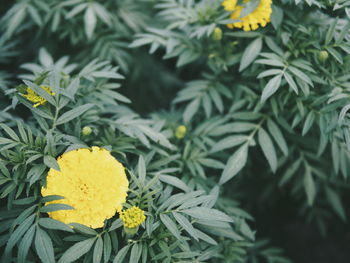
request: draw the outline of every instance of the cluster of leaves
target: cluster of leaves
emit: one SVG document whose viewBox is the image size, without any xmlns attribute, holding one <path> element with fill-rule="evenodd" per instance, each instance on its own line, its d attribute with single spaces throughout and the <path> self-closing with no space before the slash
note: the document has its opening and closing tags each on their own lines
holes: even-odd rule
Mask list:
<svg viewBox="0 0 350 263">
<path fill-rule="evenodd" d="M 1 147 L 0 172 L 1 199 L 0 218 L 0 246 L 4 248 L 2 262 L 65 262 L 73 262 L 81 257 L 84 262 L 147 262 L 151 259 L 155 262 L 172 262 L 182 260 L 202 261 L 209 260 L 215 261 L 224 258 L 226 246 L 236 247 L 239 254 L 234 255 L 235 260 L 242 262 L 247 256 L 247 248 L 251 246 L 255 236 L 244 220 L 252 218 L 239 209 L 233 213 L 226 214 L 216 208 L 220 190 L 217 186 L 210 191 L 187 183 L 176 176 L 181 172 L 180 155 L 173 154 L 177 147 L 170 140 L 173 135 L 164 125 L 164 121 L 153 119 L 143 119 L 125 105 L 131 101 L 116 91 L 120 84 L 110 81 L 124 78 L 107 62 L 100 62 L 94 60 L 80 70 L 76 71 L 76 65 L 68 63 L 69 57 L 64 57 L 55 62 L 51 56 L 44 48 L 39 51 L 39 64 L 28 63 L 21 66 L 30 73 L 21 75 L 24 84 L 6 91 L 13 98 L 9 112 L 23 104 L 31 113 L 25 124 L 17 115 L 1 125 L 0 142 Z M 116 157 L 123 162 L 128 169 L 131 185 L 126 207 L 136 205 L 146 211 L 147 219 L 136 236 L 128 236 L 123 232 L 121 220 L 116 216 L 106 222 L 104 227 L 96 230 L 74 223 L 67 225 L 46 216 L 48 212 L 73 208 L 63 204 L 44 204 L 50 201 L 63 199 L 59 196 L 40 197 L 40 188 L 45 185 L 46 174 L 49 168 L 60 169 L 55 159 L 64 152 L 79 148 L 85 148 L 94 145 L 109 148 Z M 29 87 L 48 101 L 45 105 L 36 108 L 20 94 L 23 86 Z M 54 92 L 54 97 L 41 89 L 39 85 L 49 85 Z M 86 125 L 93 129 L 91 134 L 85 135 L 81 132 Z M 226 240 L 225 244 L 220 244 L 219 239 Z"/>
<path fill-rule="evenodd" d="M 347 218 L 341 195 L 350 187 L 347 179 L 350 169 L 349 69 L 350 65 L 350 4 L 345 0 L 273 0 L 271 22 L 266 27 L 250 32 L 228 29 L 225 24 L 233 22 L 218 0 L 145 0 L 71 1 L 18 0 L 9 3 L 0 22 L 0 65 L 16 65 L 15 56 L 25 60 L 27 54 L 19 47 L 25 44 L 39 51 L 34 63 L 26 63 L 13 72 L 0 70 L 0 88 L 7 97 L 0 97 L 0 195 L 0 248 L 4 248 L 3 262 L 73 262 L 77 260 L 84 262 L 290 262 L 279 248 L 273 247 L 265 240 L 256 241 L 254 232 L 248 224 L 253 218 L 239 207 L 236 197 L 244 202 L 249 200 L 250 190 L 240 188 L 238 177 L 253 181 L 256 174 L 266 179 L 264 191 L 257 203 L 273 199 L 277 189 L 288 193 L 298 202 L 301 216 L 317 224 L 324 233 L 334 213 L 343 221 Z M 66 225 L 47 217 L 47 212 L 71 208 L 63 205 L 43 205 L 48 201 L 62 198 L 57 196 L 42 198 L 39 194 L 49 168 L 59 169 L 55 158 L 67 151 L 93 145 L 107 147 L 127 168 L 131 184 L 127 206 L 137 205 L 146 211 L 147 219 L 137 234 L 131 237 L 124 234 L 118 215 L 106 222 L 104 228 L 95 230 L 76 224 Z M 146 90 L 151 88 L 137 78 L 136 72 L 146 72 L 152 80 L 164 78 L 167 84 L 174 81 L 182 87 L 170 103 L 172 110 L 152 113 L 147 119 L 133 111 L 131 101 L 118 90 L 123 77 L 116 66 Z M 36 108 L 20 94 L 28 87 L 47 100 L 45 105 Z M 176 64 L 172 74 L 156 63 L 159 54 Z M 260 0 L 252 0 L 244 5 L 243 13 L 253 12 Z M 175 131 L 179 125 L 186 125 L 187 132 L 183 139 L 176 138 Z M 41 89 L 40 85 L 49 85 L 56 95 L 52 96 Z M 63 51 L 69 53 L 56 61 L 42 45 L 59 57 Z M 86 125 L 92 129 L 92 134 L 84 135 L 81 131 Z M 164 86 L 156 86 L 156 93 L 166 94 Z M 148 46 L 152 59 L 145 55 L 143 46 Z M 143 103 L 153 103 L 151 98 L 142 98 Z M 14 88 L 20 78 L 24 82 Z M 150 72 L 155 67 L 162 72 Z"/>
</svg>

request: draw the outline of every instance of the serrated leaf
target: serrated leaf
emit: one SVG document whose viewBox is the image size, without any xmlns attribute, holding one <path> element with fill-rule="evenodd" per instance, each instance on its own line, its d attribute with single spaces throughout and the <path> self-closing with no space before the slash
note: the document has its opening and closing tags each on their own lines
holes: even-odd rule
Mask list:
<svg viewBox="0 0 350 263">
<path fill-rule="evenodd" d="M 264 102 L 276 92 L 280 86 L 281 82 L 281 76 L 283 75 L 278 75 L 269 80 L 269 81 L 265 87 L 264 87 L 261 98 L 261 101 Z"/>
<path fill-rule="evenodd" d="M 258 140 L 264 154 L 273 172 L 275 172 L 277 169 L 277 158 L 274 146 L 270 137 L 266 131 L 262 128 L 260 128 L 258 134 Z"/>
<path fill-rule="evenodd" d="M 40 210 L 41 213 L 45 213 L 57 211 L 62 210 L 70 210 L 74 209 L 73 207 L 65 204 L 59 204 L 55 203 L 53 204 L 49 204 L 45 206 L 43 206 Z"/>
<path fill-rule="evenodd" d="M 66 112 L 57 119 L 56 125 L 60 125 L 70 121 L 80 116 L 88 110 L 94 106 L 94 104 L 84 104 L 86 105 L 79 106 L 67 112 Z"/>
<path fill-rule="evenodd" d="M 56 159 L 51 156 L 47 155 L 45 155 L 44 158 L 44 164 L 50 168 L 52 168 L 58 171 L 60 171 L 59 165 L 58 164 L 56 160 Z"/>
<path fill-rule="evenodd" d="M 25 263 L 27 262 L 26 257 L 28 253 L 30 247 L 33 241 L 34 236 L 36 227 L 34 226 L 36 225 L 32 225 L 27 232 L 26 232 L 21 241 L 18 248 L 18 259 L 17 257 L 18 263 Z"/>
<path fill-rule="evenodd" d="M 35 240 L 35 246 L 37 253 L 39 257 L 43 263 L 55 263 L 55 260 L 53 246 L 51 239 L 46 232 L 41 229 L 42 228 L 37 227 L 36 231 Z"/>
<path fill-rule="evenodd" d="M 229 222 L 233 222 L 233 219 L 229 216 L 222 212 L 218 210 L 205 207 L 193 207 L 193 208 L 182 210 L 181 212 L 191 216 L 192 217 L 203 220 L 214 221 Z"/>
<path fill-rule="evenodd" d="M 145 180 L 146 176 L 146 166 L 145 161 L 142 155 L 139 156 L 138 165 L 138 175 L 141 182 L 143 184 Z"/>
<path fill-rule="evenodd" d="M 96 25 L 97 20 L 96 17 L 94 10 L 92 6 L 90 6 L 86 9 L 84 17 L 85 32 L 88 38 L 90 39 L 92 36 L 94 32 Z"/>
<path fill-rule="evenodd" d="M 170 218 L 170 217 L 165 214 L 160 214 L 160 218 L 162 222 L 170 232 L 171 233 L 178 239 L 179 239 L 180 241 L 181 237 L 179 230 L 177 228 L 176 224 Z"/>
<path fill-rule="evenodd" d="M 245 50 L 241 59 L 239 70 L 240 72 L 244 70 L 246 68 L 256 59 L 260 52 L 262 48 L 262 38 L 260 37 L 256 39 L 245 49 Z"/>
<path fill-rule="evenodd" d="M 173 215 L 175 219 L 184 229 L 189 235 L 197 241 L 198 241 L 198 237 L 196 233 L 196 230 L 192 225 L 187 218 L 180 214 L 176 212 L 172 212 Z"/>
<path fill-rule="evenodd" d="M 122 248 L 122 249 L 118 251 L 118 253 L 115 258 L 114 257 L 113 263 L 122 263 L 124 262 L 124 258 L 125 258 L 129 250 L 130 246 L 131 245 L 128 245 Z"/>
<path fill-rule="evenodd" d="M 70 223 L 69 225 L 73 226 L 74 230 L 75 230 L 81 233 L 94 236 L 97 236 L 98 234 L 95 230 L 91 228 L 81 224 L 77 223 Z"/>
<path fill-rule="evenodd" d="M 212 153 L 220 151 L 237 146 L 247 141 L 248 140 L 247 136 L 241 135 L 234 135 L 232 136 L 228 136 L 225 138 L 214 144 L 214 145 L 210 151 Z"/>
<path fill-rule="evenodd" d="M 307 202 L 309 206 L 311 206 L 313 205 L 316 194 L 316 188 L 315 183 L 310 170 L 309 166 L 306 166 L 305 171 L 303 183 L 304 183 L 304 187 L 306 194 L 307 198 Z"/>
<path fill-rule="evenodd" d="M 130 254 L 130 258 L 129 263 L 139 262 L 139 261 L 142 251 L 140 248 L 140 245 L 137 243 L 135 243 L 132 247 Z"/>
<path fill-rule="evenodd" d="M 270 119 L 268 119 L 267 124 L 268 129 L 273 138 L 284 154 L 286 157 L 288 154 L 288 147 L 281 131 L 277 125 Z"/>
<path fill-rule="evenodd" d="M 247 161 L 248 150 L 248 146 L 249 145 L 245 144 L 239 148 L 229 159 L 227 163 L 221 176 L 219 184 L 223 184 L 230 180 L 233 177 L 240 171 L 242 170 L 245 165 Z"/>
<path fill-rule="evenodd" d="M 93 263 L 100 263 L 102 258 L 103 248 L 103 241 L 101 237 L 99 237 L 96 242 L 94 247 L 93 256 Z"/>
<path fill-rule="evenodd" d="M 51 218 L 40 218 L 38 222 L 42 227 L 49 229 L 60 230 L 70 232 L 74 232 L 70 227 L 62 222 L 56 220 Z"/>
<path fill-rule="evenodd" d="M 194 115 L 198 110 L 199 109 L 200 101 L 199 99 L 195 99 L 189 104 L 187 106 L 183 114 L 183 118 L 185 123 L 187 123 L 191 120 Z"/>
<path fill-rule="evenodd" d="M 95 241 L 95 238 L 91 238 L 77 243 L 72 246 L 67 250 L 65 252 L 59 260 L 58 263 L 69 263 L 73 262 L 78 259 L 85 254 L 90 251 Z"/>
<path fill-rule="evenodd" d="M 16 230 L 12 233 L 7 243 L 5 251 L 8 252 L 12 250 L 12 249 L 33 223 L 35 218 L 35 214 L 34 214 L 30 216 L 25 220 L 24 220 L 22 224 L 18 226 Z"/>
<path fill-rule="evenodd" d="M 306 135 L 308 131 L 309 131 L 313 124 L 315 119 L 315 115 L 313 111 L 310 111 L 306 118 L 306 120 L 305 120 L 302 132 L 302 136 Z"/>
<path fill-rule="evenodd" d="M 332 206 L 332 207 L 334 210 L 345 223 L 346 220 L 346 214 L 340 197 L 338 193 L 332 189 L 328 187 L 326 187 L 326 195 L 328 200 Z"/>
<path fill-rule="evenodd" d="M 104 262 L 107 263 L 109 260 L 111 255 L 112 247 L 111 239 L 108 233 L 108 232 L 104 234 L 103 239 L 103 252 Z"/>
<path fill-rule="evenodd" d="M 176 177 L 172 176 L 164 175 L 160 175 L 159 178 L 161 181 L 176 187 L 184 191 L 184 192 L 188 192 L 191 191 L 191 188 L 190 188 L 180 179 Z"/>
</svg>

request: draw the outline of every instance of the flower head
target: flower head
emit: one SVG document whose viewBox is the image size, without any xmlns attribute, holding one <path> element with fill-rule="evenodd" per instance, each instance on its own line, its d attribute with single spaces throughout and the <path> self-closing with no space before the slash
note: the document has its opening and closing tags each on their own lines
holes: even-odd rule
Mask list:
<svg viewBox="0 0 350 263">
<path fill-rule="evenodd" d="M 145 221 L 146 217 L 143 210 L 136 206 L 134 206 L 120 213 L 120 218 L 123 222 L 124 223 L 124 227 L 132 229 L 132 228 L 136 228 L 142 223 Z"/>
<path fill-rule="evenodd" d="M 261 0 L 258 6 L 250 13 L 242 17 L 241 18 L 241 13 L 244 7 L 240 5 L 237 5 L 237 0 L 224 0 L 222 3 L 226 11 L 233 11 L 229 19 L 239 20 L 241 21 L 226 25 L 230 28 L 243 28 L 244 31 L 256 30 L 259 26 L 265 27 L 268 22 L 270 22 L 270 18 L 272 11 L 271 4 L 272 6 L 272 0 Z M 244 3 L 247 3 L 251 0 L 243 0 Z"/>
<path fill-rule="evenodd" d="M 26 90 L 27 94 L 22 94 L 23 98 L 24 97 L 28 100 L 34 103 L 33 107 L 37 107 L 41 105 L 44 105 L 47 101 L 47 100 L 40 96 L 34 91 L 29 87 L 28 86 Z M 42 85 L 39 87 L 44 90 L 49 94 L 52 96 L 55 95 L 50 86 Z"/>
<path fill-rule="evenodd" d="M 175 136 L 177 139 L 181 139 L 185 137 L 187 130 L 186 126 L 182 125 L 178 126 L 175 132 Z"/>
<path fill-rule="evenodd" d="M 42 188 L 41 192 L 43 196 L 52 195 L 59 195 L 65 197 L 65 199 L 51 202 L 49 203 L 63 203 L 72 206 L 74 210 L 63 210 L 50 212 L 49 216 L 66 224 L 76 222 L 94 228 L 98 228 L 104 226 L 104 220 L 113 217 L 118 210 L 119 213 L 122 209 L 122 205 L 126 200 L 128 188 L 128 182 L 123 165 L 112 156 L 106 149 L 93 146 L 91 150 L 83 148 L 68 152 L 59 157 L 57 161 L 61 171 L 50 169 L 47 177 L 47 186 Z"/>
</svg>

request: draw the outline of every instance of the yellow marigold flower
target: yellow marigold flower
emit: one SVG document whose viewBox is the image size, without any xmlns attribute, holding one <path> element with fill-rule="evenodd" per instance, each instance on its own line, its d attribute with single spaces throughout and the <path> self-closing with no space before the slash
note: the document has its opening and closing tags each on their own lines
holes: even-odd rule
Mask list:
<svg viewBox="0 0 350 263">
<path fill-rule="evenodd" d="M 120 219 L 123 221 L 124 227 L 132 229 L 133 228 L 137 228 L 139 225 L 145 221 L 146 217 L 143 210 L 136 206 L 134 206 L 120 213 Z"/>
<path fill-rule="evenodd" d="M 116 211 L 120 212 L 122 209 L 122 205 L 126 200 L 129 183 L 123 165 L 118 161 L 105 149 L 93 146 L 91 150 L 82 148 L 65 153 L 57 160 L 61 171 L 50 169 L 47 176 L 47 186 L 42 188 L 41 192 L 43 196 L 54 195 L 65 196 L 64 200 L 57 200 L 48 203 L 64 203 L 75 208 L 72 210 L 65 210 L 50 212 L 49 216 L 54 219 L 61 221 L 67 224 L 75 222 L 94 228 L 103 227 L 105 219 L 111 218 L 115 215 Z"/>
<path fill-rule="evenodd" d="M 185 137 L 187 130 L 186 126 L 182 125 L 178 126 L 175 132 L 175 136 L 177 139 L 181 139 Z"/>
<path fill-rule="evenodd" d="M 240 5 L 237 5 L 237 0 L 224 0 L 222 3 L 226 11 L 232 11 L 230 19 L 240 20 L 241 21 L 226 25 L 230 28 L 243 28 L 244 31 L 256 30 L 259 26 L 265 27 L 268 22 L 270 22 L 270 18 L 272 11 L 271 4 L 272 6 L 272 0 L 261 0 L 259 4 L 256 9 L 252 12 L 243 17 L 240 17 L 242 11 L 244 7 Z M 251 0 L 243 0 L 244 4 Z"/>
<path fill-rule="evenodd" d="M 24 97 L 28 100 L 34 103 L 33 107 L 37 107 L 41 105 L 44 105 L 47 101 L 47 100 L 40 96 L 34 91 L 29 87 L 28 86 L 26 90 L 27 94 L 22 94 L 23 98 Z M 42 85 L 39 87 L 41 88 L 46 91 L 46 92 L 52 96 L 56 95 L 55 94 L 52 90 L 50 86 Z"/>
</svg>

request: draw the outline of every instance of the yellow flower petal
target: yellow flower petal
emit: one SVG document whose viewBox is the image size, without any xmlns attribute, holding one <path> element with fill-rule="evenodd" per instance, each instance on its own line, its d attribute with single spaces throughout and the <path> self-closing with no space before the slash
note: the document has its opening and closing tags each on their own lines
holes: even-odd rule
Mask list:
<svg viewBox="0 0 350 263">
<path fill-rule="evenodd" d="M 244 31 L 256 30 L 260 26 L 264 28 L 269 21 L 270 23 L 270 19 L 272 12 L 271 4 L 272 6 L 272 0 L 261 0 L 259 4 L 256 9 L 252 12 L 243 17 L 240 17 L 241 11 L 243 10 L 243 6 L 237 5 L 237 0 L 223 0 L 222 4 L 225 10 L 232 12 L 230 19 L 240 20 L 241 21 L 226 25 L 230 28 L 243 28 Z M 244 0 L 245 4 L 251 0 Z"/>
</svg>

